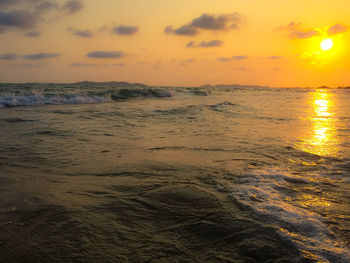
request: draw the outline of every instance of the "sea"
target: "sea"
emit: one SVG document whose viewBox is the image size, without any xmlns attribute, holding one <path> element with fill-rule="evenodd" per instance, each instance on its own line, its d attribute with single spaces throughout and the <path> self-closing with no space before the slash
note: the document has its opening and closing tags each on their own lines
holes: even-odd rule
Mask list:
<svg viewBox="0 0 350 263">
<path fill-rule="evenodd" d="M 221 263 L 288 262 L 350 262 L 350 88 L 279 88 L 233 85 L 206 85 L 198 87 L 152 86 L 137 83 L 117 82 L 98 83 L 85 81 L 71 84 L 42 83 L 0 84 L 0 262 L 207 262 Z"/>
</svg>

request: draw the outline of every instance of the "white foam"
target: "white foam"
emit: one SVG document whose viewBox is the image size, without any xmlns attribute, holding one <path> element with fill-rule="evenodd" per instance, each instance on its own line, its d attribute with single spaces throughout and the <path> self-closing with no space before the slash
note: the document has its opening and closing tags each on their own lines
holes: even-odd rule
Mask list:
<svg viewBox="0 0 350 263">
<path fill-rule="evenodd" d="M 302 182 L 315 184 L 315 180 L 307 179 L 276 169 L 255 171 L 243 177 L 241 184 L 237 184 L 229 189 L 233 198 L 242 206 L 248 208 L 260 217 L 263 217 L 278 227 L 278 233 L 285 239 L 290 241 L 301 251 L 313 259 L 322 262 L 350 262 L 350 253 L 343 242 L 339 241 L 331 230 L 323 223 L 324 219 L 319 215 L 288 202 L 287 196 L 283 191 L 287 189 L 291 189 L 290 182 Z"/>
<path fill-rule="evenodd" d="M 54 96 L 44 96 L 38 93 L 38 94 L 26 96 L 20 95 L 22 96 L 9 95 L 0 97 L 0 107 L 29 106 L 50 105 L 65 104 L 84 104 L 99 103 L 111 101 L 110 95 L 106 96 L 90 96 L 81 94 L 73 95 L 67 97 L 58 95 Z"/>
</svg>

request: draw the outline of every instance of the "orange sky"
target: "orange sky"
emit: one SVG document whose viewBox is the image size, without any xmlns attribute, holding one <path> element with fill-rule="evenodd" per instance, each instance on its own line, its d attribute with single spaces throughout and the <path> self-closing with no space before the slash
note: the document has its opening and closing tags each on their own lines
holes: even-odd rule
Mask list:
<svg viewBox="0 0 350 263">
<path fill-rule="evenodd" d="M 251 84 L 275 86 L 343 86 L 350 85 L 350 53 L 347 48 L 350 44 L 349 21 L 350 0 L 285 0 L 235 0 L 198 0 L 194 1 L 138 0 L 0 0 L 0 82 L 71 82 L 84 80 L 105 81 L 115 80 L 120 81 L 139 82 L 155 85 L 200 85 L 208 83 L 215 84 Z M 333 38 L 334 48 L 328 51 L 321 51 L 320 42 L 326 38 Z"/>
</svg>

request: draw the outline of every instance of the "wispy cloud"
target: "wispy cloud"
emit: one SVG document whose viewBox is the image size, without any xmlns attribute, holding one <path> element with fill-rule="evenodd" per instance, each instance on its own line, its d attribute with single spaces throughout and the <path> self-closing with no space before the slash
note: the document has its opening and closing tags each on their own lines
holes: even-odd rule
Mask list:
<svg viewBox="0 0 350 263">
<path fill-rule="evenodd" d="M 165 33 L 170 34 L 180 35 L 187 36 L 193 36 L 199 34 L 200 30 L 219 31 L 227 30 L 232 29 L 237 29 L 242 22 L 242 18 L 241 14 L 237 13 L 231 14 L 222 14 L 217 16 L 209 14 L 204 14 L 194 19 L 189 23 L 181 26 L 177 28 L 173 28 L 173 26 L 167 26 L 164 31 Z"/>
<path fill-rule="evenodd" d="M 35 38 L 36 37 L 40 37 L 41 33 L 40 31 L 31 31 L 25 34 L 27 35 L 25 36 Z"/>
<path fill-rule="evenodd" d="M 28 29 L 36 27 L 40 19 L 37 15 L 31 12 L 23 10 L 18 11 L 4 12 L 0 11 L 0 27 L 5 27 L 23 29 Z"/>
<path fill-rule="evenodd" d="M 6 53 L 0 56 L 0 59 L 5 60 L 26 59 L 24 60 L 42 60 L 50 58 L 55 58 L 60 56 L 60 53 L 46 53 L 42 52 L 42 53 L 29 54 L 25 55 L 21 55 L 14 53 Z"/>
<path fill-rule="evenodd" d="M 348 31 L 348 27 L 344 25 L 340 24 L 336 24 L 328 28 L 327 33 L 330 35 L 335 35 L 347 32 Z"/>
<path fill-rule="evenodd" d="M 187 44 L 186 47 L 216 47 L 221 46 L 225 43 L 223 41 L 219 40 L 211 40 L 209 41 L 203 41 L 197 44 L 196 43 L 195 41 L 192 41 Z"/>
<path fill-rule="evenodd" d="M 14 53 L 7 53 L 0 56 L 1 61 L 2 60 L 13 60 L 19 57 L 18 56 L 18 55 Z"/>
<path fill-rule="evenodd" d="M 301 39 L 305 39 L 312 38 L 312 37 L 320 35 L 320 33 L 318 31 L 314 30 L 311 30 L 307 31 L 296 31 L 292 32 L 290 36 L 291 36 L 291 38 Z"/>
<path fill-rule="evenodd" d="M 94 51 L 89 53 L 85 55 L 90 58 L 120 58 L 124 56 L 124 53 L 121 51 Z"/>
<path fill-rule="evenodd" d="M 174 30 L 172 26 L 167 26 L 164 31 L 165 33 L 169 34 L 173 34 L 187 36 L 193 36 L 198 34 L 199 30 L 197 28 L 186 25 L 184 26 L 182 26 Z"/>
<path fill-rule="evenodd" d="M 44 59 L 51 58 L 59 57 L 60 55 L 60 53 L 35 53 L 37 54 L 32 54 L 24 55 L 23 58 L 29 60 L 40 60 Z"/>
<path fill-rule="evenodd" d="M 36 29 L 37 33 L 39 31 L 37 29 L 43 21 L 47 21 L 54 16 L 62 17 L 62 14 L 70 15 L 76 13 L 81 10 L 84 6 L 81 1 L 75 0 L 71 0 L 66 2 L 61 6 L 54 0 L 0 0 L 0 33 L 4 33 L 8 31 L 19 30 L 26 31 Z M 28 34 L 29 37 L 33 37 L 34 35 Z M 37 37 L 38 35 L 34 36 Z"/>
<path fill-rule="evenodd" d="M 176 59 L 172 59 L 171 62 L 176 63 L 178 63 L 179 66 L 186 66 L 190 63 L 192 63 L 196 62 L 196 60 L 192 58 L 190 59 L 183 59 L 185 60 L 181 59 L 181 60 Z"/>
<path fill-rule="evenodd" d="M 305 29 L 300 22 L 291 22 L 291 23 L 285 26 L 282 26 L 276 29 L 279 31 L 284 31 L 288 32 L 288 37 L 294 39 L 308 39 L 320 35 L 320 32 L 316 29 Z"/>
<path fill-rule="evenodd" d="M 91 31 L 87 29 L 75 29 L 71 27 L 70 28 L 66 29 L 74 35 L 84 38 L 92 38 L 94 35 L 95 34 Z"/>
<path fill-rule="evenodd" d="M 0 0 L 0 8 L 7 7 L 9 6 L 18 4 L 19 1 L 17 0 Z"/>
<path fill-rule="evenodd" d="M 67 13 L 72 14 L 76 13 L 83 9 L 84 7 L 83 3 L 81 1 L 75 0 L 69 0 L 71 1 L 67 1 L 63 6 L 62 9 L 66 11 Z"/>
<path fill-rule="evenodd" d="M 98 65 L 99 64 L 84 63 L 71 63 L 70 66 L 75 67 L 97 67 Z"/>
<path fill-rule="evenodd" d="M 46 1 L 39 3 L 40 4 L 36 7 L 36 11 L 40 13 L 42 12 L 46 12 L 51 10 L 58 9 L 59 7 L 59 6 L 56 2 L 50 1 Z"/>
<path fill-rule="evenodd" d="M 46 65 L 43 63 L 16 63 L 14 64 L 8 64 L 8 66 L 14 67 L 19 68 L 17 67 L 33 68 L 38 68 Z"/>
<path fill-rule="evenodd" d="M 243 55 L 238 55 L 240 56 L 226 57 L 221 57 L 217 58 L 217 60 L 222 62 L 237 61 L 247 60 L 250 57 Z"/>
<path fill-rule="evenodd" d="M 127 26 L 121 25 L 116 27 L 115 26 L 112 30 L 113 35 L 114 34 L 121 35 L 133 35 L 138 32 L 139 28 L 136 26 Z"/>
<path fill-rule="evenodd" d="M 268 57 L 267 58 L 267 59 L 272 60 L 279 60 L 284 58 L 280 56 L 270 56 Z"/>
</svg>

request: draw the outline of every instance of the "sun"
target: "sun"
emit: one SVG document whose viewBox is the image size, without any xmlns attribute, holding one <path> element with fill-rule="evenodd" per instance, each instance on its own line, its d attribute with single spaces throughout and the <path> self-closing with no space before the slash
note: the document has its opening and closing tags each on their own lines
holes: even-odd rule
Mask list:
<svg viewBox="0 0 350 263">
<path fill-rule="evenodd" d="M 323 51 L 327 51 L 331 49 L 332 49 L 333 45 L 333 40 L 329 38 L 327 39 L 322 40 L 322 43 L 321 41 L 320 46 Z"/>
</svg>

